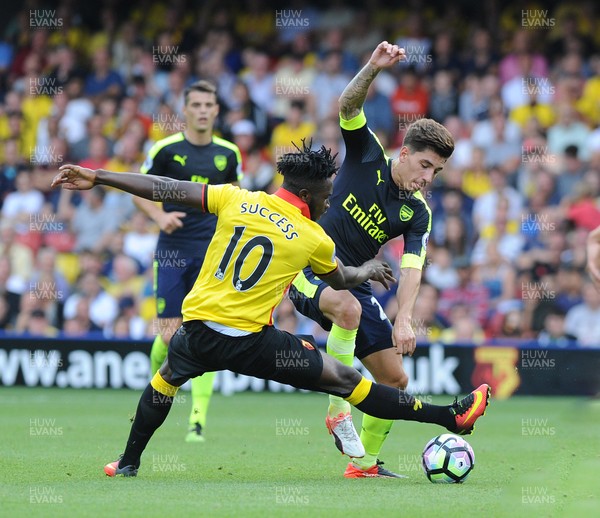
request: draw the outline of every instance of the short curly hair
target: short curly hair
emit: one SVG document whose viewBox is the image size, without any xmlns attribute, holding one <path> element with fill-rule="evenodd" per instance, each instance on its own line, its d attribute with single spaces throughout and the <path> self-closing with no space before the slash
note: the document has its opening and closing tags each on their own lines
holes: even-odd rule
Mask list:
<svg viewBox="0 0 600 518">
<path fill-rule="evenodd" d="M 304 138 L 302 141 L 302 149 L 292 142 L 298 151 L 287 153 L 281 156 L 277 163 L 277 171 L 284 176 L 284 185 L 296 191 L 313 185 L 331 177 L 337 172 L 338 168 L 335 161 L 337 154 L 332 156 L 331 151 L 323 146 L 318 150 L 311 150 L 312 141 L 307 145 Z"/>
</svg>

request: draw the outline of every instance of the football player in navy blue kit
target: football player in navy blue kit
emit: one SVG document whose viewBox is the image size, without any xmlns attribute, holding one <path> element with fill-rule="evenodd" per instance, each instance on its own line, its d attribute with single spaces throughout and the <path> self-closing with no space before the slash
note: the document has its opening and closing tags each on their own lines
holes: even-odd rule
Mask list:
<svg viewBox="0 0 600 518">
<path fill-rule="evenodd" d="M 183 300 L 193 286 L 202 265 L 208 245 L 214 233 L 217 219 L 214 215 L 202 212 L 199 208 L 181 207 L 169 200 L 159 204 L 141 198 L 135 198 L 136 205 L 159 225 L 160 233 L 154 260 L 154 284 L 157 308 L 157 334 L 151 350 L 151 369 L 153 374 L 160 368 L 166 356 L 169 341 L 182 322 L 181 309 Z M 174 134 L 155 143 L 141 168 L 141 173 L 206 184 L 237 183 L 241 177 L 241 155 L 236 145 L 213 134 L 213 126 L 219 111 L 216 88 L 212 83 L 202 80 L 194 83 L 185 90 L 184 116 L 186 125 L 184 131 Z M 205 424 L 215 373 L 211 372 L 192 380 L 192 409 L 189 422 L 190 428 L 186 437 L 187 442 L 203 442 L 202 429 Z"/>
<path fill-rule="evenodd" d="M 375 134 L 369 129 L 362 107 L 371 84 L 381 69 L 394 66 L 405 56 L 404 49 L 382 41 L 374 51 L 369 61 L 346 87 L 339 100 L 341 130 L 346 146 L 346 155 L 335 182 L 330 208 L 318 222 L 335 242 L 337 254 L 344 264 L 356 266 L 376 256 L 381 246 L 397 236 L 404 236 L 404 246 L 397 292 L 398 311 L 393 327 L 372 292 L 369 282 L 348 291 L 336 292 L 309 270 L 305 270 L 296 278 L 290 291 L 290 297 L 299 311 L 319 323 L 330 332 L 327 343 L 327 352 L 346 364 L 351 365 L 355 354 L 379 383 L 404 389 L 409 381 L 403 368 L 402 355 L 413 353 L 417 342 L 411 324 L 412 312 L 419 289 L 431 224 L 431 212 L 420 190 L 432 182 L 454 150 L 454 141 L 448 130 L 432 119 L 422 119 L 413 123 L 408 129 L 398 156 L 394 158 L 387 156 Z M 393 422 L 364 415 L 360 440 L 354 428 L 348 402 L 330 395 L 330 403 L 326 424 L 339 450 L 353 458 L 345 472 L 346 478 L 381 477 L 399 477 L 384 467 L 377 457 Z"/>
</svg>

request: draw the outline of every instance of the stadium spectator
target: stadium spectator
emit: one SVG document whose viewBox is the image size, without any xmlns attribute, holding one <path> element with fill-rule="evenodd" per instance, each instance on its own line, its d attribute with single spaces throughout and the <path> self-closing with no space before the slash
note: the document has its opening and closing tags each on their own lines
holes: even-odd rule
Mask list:
<svg viewBox="0 0 600 518">
<path fill-rule="evenodd" d="M 380 137 L 383 136 L 387 142 L 391 142 L 396 130 L 396 122 L 394 118 L 389 97 L 381 93 L 376 87 L 377 80 L 373 87 L 368 90 L 363 108 L 365 115 L 369 121 L 370 128 Z"/>
<path fill-rule="evenodd" d="M 253 146 L 248 150 L 244 164 L 244 175 L 240 182 L 240 187 L 253 191 L 259 190 L 262 191 L 273 192 L 272 184 L 275 176 L 275 169 L 272 163 L 265 155 L 264 151 L 257 146 Z"/>
<path fill-rule="evenodd" d="M 403 71 L 399 85 L 391 97 L 392 110 L 399 124 L 400 131 L 397 133 L 395 143 L 399 144 L 402 140 L 406 128 L 413 122 L 427 115 L 429 107 L 429 95 L 419 76 L 418 76 L 415 68 L 412 66 Z"/>
<path fill-rule="evenodd" d="M 271 152 L 274 159 L 294 149 L 292 142 L 299 145 L 302 139 L 310 139 L 316 131 L 316 125 L 307 119 L 305 111 L 305 102 L 298 100 L 291 101 L 290 109 L 287 114 L 285 121 L 275 126 L 271 137 L 270 146 Z"/>
<path fill-rule="evenodd" d="M 587 125 L 579 121 L 577 117 L 577 113 L 574 107 L 567 103 L 560 105 L 557 109 L 557 121 L 548 130 L 548 146 L 550 153 L 557 154 L 561 154 L 566 152 L 567 147 L 571 146 L 575 146 L 579 152 L 579 156 L 583 162 L 589 159 L 589 153 L 586 145 L 589 139 L 590 131 Z"/>
<path fill-rule="evenodd" d="M 74 252 L 80 252 L 86 249 L 100 251 L 105 247 L 111 233 L 117 229 L 118 225 L 110 208 L 104 202 L 107 192 L 101 187 L 82 193 L 82 200 L 78 207 L 74 209 L 70 206 L 71 195 L 62 190 L 59 205 L 59 216 L 70 221 L 70 226 L 76 237 Z"/>
<path fill-rule="evenodd" d="M 473 269 L 470 260 L 466 257 L 462 256 L 455 259 L 453 266 L 457 270 L 459 278 L 459 283 L 457 287 L 442 290 L 438 306 L 439 312 L 443 317 L 448 319 L 452 313 L 452 308 L 458 305 L 464 305 L 470 310 L 470 314 L 476 318 L 480 325 L 484 325 L 488 317 L 489 305 L 489 290 L 481 282 L 473 280 Z"/>
<path fill-rule="evenodd" d="M 25 31 L 24 39 L 27 43 L 18 49 L 13 59 L 10 69 L 10 75 L 14 78 L 20 78 L 26 73 L 25 66 L 27 59 L 34 55 L 39 60 L 41 69 L 46 66 L 46 51 L 48 47 L 48 39 L 50 32 L 43 28 L 39 28 L 32 30 L 28 27 L 29 30 Z"/>
<path fill-rule="evenodd" d="M 356 10 L 355 17 L 355 21 L 352 28 L 346 35 L 344 46 L 346 50 L 355 56 L 362 56 L 366 53 L 371 54 L 372 49 L 376 47 L 379 42 L 385 40 L 381 26 L 373 22 L 374 14 L 372 9 L 363 5 Z M 354 70 L 348 72 L 354 74 Z M 367 116 L 370 121 L 371 119 Z"/>
<path fill-rule="evenodd" d="M 448 249 L 452 257 L 460 257 L 468 253 L 470 249 L 470 242 L 466 226 L 466 222 L 458 215 L 450 215 L 445 219 L 443 228 L 441 228 L 440 234 L 436 238 L 443 247 Z"/>
<path fill-rule="evenodd" d="M 567 209 L 566 218 L 574 226 L 576 230 L 580 228 L 590 231 L 594 229 L 600 221 L 600 210 L 597 205 L 594 195 L 590 191 L 590 187 L 583 182 L 575 185 L 573 194 L 566 199 L 564 204 Z"/>
<path fill-rule="evenodd" d="M 112 338 L 130 339 L 139 340 L 143 339 L 146 333 L 146 322 L 139 315 L 139 308 L 135 298 L 130 296 L 122 296 L 118 301 L 119 313 L 110 329 L 105 329 L 105 336 Z"/>
<path fill-rule="evenodd" d="M 96 325 L 103 329 L 107 329 L 111 326 L 118 314 L 118 304 L 116 299 L 103 290 L 100 279 L 97 275 L 90 273 L 84 273 L 77 282 L 77 287 L 76 292 L 69 296 L 65 302 L 64 311 L 64 319 L 73 319 L 79 312 L 78 306 L 81 300 L 87 299 L 89 303 L 88 318 Z"/>
<path fill-rule="evenodd" d="M 404 48 L 406 53 L 406 60 L 399 63 L 403 77 L 408 69 L 414 68 L 415 72 L 422 74 L 426 74 L 431 63 L 432 39 L 426 34 L 424 26 L 425 22 L 422 12 L 413 10 L 404 19 L 405 23 L 402 29 L 402 34 L 395 42 L 400 48 Z M 425 115 L 426 111 L 421 113 Z"/>
<path fill-rule="evenodd" d="M 45 312 L 40 309 L 34 309 L 29 313 L 23 312 L 20 316 L 26 317 L 23 329 L 15 329 L 20 334 L 35 337 L 45 337 L 52 338 L 58 336 L 58 329 L 51 324 Z"/>
<path fill-rule="evenodd" d="M 86 297 L 81 297 L 76 300 L 74 311 L 69 308 L 70 319 L 65 313 L 65 321 L 63 327 L 64 336 L 83 336 L 88 335 L 91 333 L 98 333 L 102 332 L 102 328 L 93 322 L 90 318 L 90 299 Z"/>
<path fill-rule="evenodd" d="M 483 342 L 485 338 L 485 334 L 478 319 L 470 313 L 468 304 L 460 303 L 452 307 L 448 315 L 448 321 L 449 325 L 441 332 L 439 339 L 442 343 L 449 344 L 479 344 Z"/>
<path fill-rule="evenodd" d="M 524 200 L 522 195 L 512 187 L 508 185 L 507 176 L 499 167 L 491 167 L 489 171 L 489 176 L 492 187 L 492 190 L 476 199 L 473 208 L 473 221 L 477 230 L 481 232 L 487 227 L 493 225 L 496 215 L 498 206 L 501 200 L 505 200 L 508 205 L 506 214 L 509 221 L 520 220 L 523 208 Z"/>
<path fill-rule="evenodd" d="M 227 137 L 231 137 L 231 128 L 236 121 L 243 120 L 249 120 L 255 125 L 255 135 L 260 146 L 264 146 L 268 144 L 268 139 L 270 135 L 269 119 L 268 114 L 255 103 L 250 97 L 247 85 L 243 81 L 238 81 L 234 86 L 229 104 L 230 108 L 225 117 L 223 130 Z"/>
<path fill-rule="evenodd" d="M 35 265 L 35 269 L 30 279 L 30 286 L 44 287 L 46 297 L 53 297 L 58 303 L 62 305 L 70 294 L 70 287 L 68 282 L 63 275 L 57 268 L 57 253 L 53 248 L 45 247 L 39 250 L 36 256 Z"/>
<path fill-rule="evenodd" d="M 184 97 L 185 83 L 185 78 L 179 70 L 173 70 L 168 75 L 168 88 L 161 100 L 161 102 L 167 104 L 172 109 L 175 114 L 183 120 Z"/>
<path fill-rule="evenodd" d="M 337 102 L 339 98 L 350 78 L 343 70 L 343 53 L 339 50 L 328 50 L 323 57 L 319 66 L 320 70 L 317 74 L 311 86 L 311 90 L 314 94 L 316 98 L 316 122 L 319 123 L 330 117 L 337 117 L 338 111 L 338 106 Z"/>
<path fill-rule="evenodd" d="M 96 137 L 102 137 L 106 142 L 107 156 L 113 153 L 112 152 L 113 140 L 103 135 L 104 120 L 99 114 L 95 114 L 86 120 L 86 130 L 84 136 L 78 141 L 69 146 L 72 159 L 77 162 L 80 162 L 85 159 L 89 158 L 92 153 L 91 146 L 92 140 Z"/>
<path fill-rule="evenodd" d="M 79 78 L 83 76 L 83 69 L 78 66 L 77 59 L 74 49 L 66 44 L 62 44 L 52 49 L 49 57 L 51 69 L 47 76 L 51 84 L 63 90 L 69 82 L 75 78 Z"/>
<path fill-rule="evenodd" d="M 424 281 L 420 287 L 418 295 L 413 312 L 413 327 L 417 341 L 428 341 L 430 342 L 439 340 L 442 332 L 447 327 L 447 323 L 437 312 L 439 296 L 439 291 L 433 286 Z M 397 302 L 395 298 L 391 298 L 389 303 L 385 306 L 386 312 L 393 321 L 397 309 Z"/>
<path fill-rule="evenodd" d="M 524 67 L 523 62 L 528 62 L 529 77 L 544 78 L 548 78 L 548 66 L 547 61 L 544 56 L 532 50 L 532 37 L 534 33 L 526 28 L 522 28 L 515 31 L 512 38 L 510 52 L 500 60 L 498 71 L 501 82 L 503 85 L 514 78 L 519 76 L 522 72 Z"/>
<path fill-rule="evenodd" d="M 459 277 L 457 271 L 453 268 L 452 261 L 452 257 L 448 249 L 443 247 L 435 248 L 434 254 L 428 254 L 431 258 L 431 263 L 424 272 L 425 279 L 434 287 L 439 290 L 458 287 L 459 281 Z"/>
<path fill-rule="evenodd" d="M 455 43 L 452 31 L 442 30 L 435 35 L 428 72 L 429 77 L 435 77 L 441 71 L 447 72 L 449 76 L 450 84 L 454 86 L 458 81 L 462 67 L 462 64 Z M 442 122 L 443 118 L 438 120 Z"/>
<path fill-rule="evenodd" d="M 525 241 L 520 230 L 520 221 L 516 218 L 510 218 L 509 213 L 510 206 L 508 198 L 500 197 L 496 205 L 494 218 L 493 222 L 480 228 L 479 238 L 475 243 L 471 255 L 472 261 L 476 264 L 483 264 L 488 263 L 490 259 L 488 253 L 495 248 L 488 245 L 494 243 L 498 251 L 504 260 L 512 262 L 517 258 L 525 243 Z"/>
<path fill-rule="evenodd" d="M 332 52 L 338 53 L 340 60 L 340 71 L 349 77 L 359 68 L 359 62 L 356 55 L 352 54 L 345 46 L 345 30 L 340 26 L 331 29 L 323 30 L 323 13 L 319 20 L 319 30 L 322 31 L 322 37 L 320 40 L 320 48 L 317 55 L 320 60 L 326 60 Z M 354 16 L 353 10 L 346 5 L 343 9 L 345 10 L 345 16 Z"/>
<path fill-rule="evenodd" d="M 473 145 L 469 136 L 470 126 L 466 123 L 457 115 L 450 115 L 444 119 L 443 123 L 451 133 L 455 141 L 455 151 L 446 166 L 451 169 L 462 169 L 468 166 L 472 159 Z"/>
<path fill-rule="evenodd" d="M 109 159 L 109 144 L 107 140 L 104 136 L 97 134 L 89 138 L 89 144 L 88 142 L 89 152 L 85 158 L 80 161 L 80 166 L 93 169 L 100 169 L 105 167 Z"/>
<path fill-rule="evenodd" d="M 6 330 L 9 325 L 11 320 L 10 307 L 8 300 L 4 294 L 0 293 L 0 330 Z"/>
<path fill-rule="evenodd" d="M 558 347 L 562 348 L 567 347 L 573 343 L 575 339 L 574 337 L 567 334 L 565 330 L 565 313 L 559 310 L 555 310 L 547 314 L 544 320 L 544 326 L 537 336 L 537 341 L 540 347 Z"/>
<path fill-rule="evenodd" d="M 472 149 L 471 160 L 465 166 L 462 177 L 462 192 L 471 198 L 476 199 L 480 196 L 486 194 L 492 190 L 492 185 L 488 171 L 485 165 L 486 155 L 484 149 L 478 147 Z"/>
<path fill-rule="evenodd" d="M 4 157 L 0 164 L 0 210 L 2 207 L 5 199 L 7 195 L 15 190 L 15 184 L 17 175 L 20 170 L 26 168 L 25 163 L 20 156 L 18 150 L 18 141 L 15 139 L 9 139 L 4 142 Z"/>
<path fill-rule="evenodd" d="M 501 90 L 501 96 L 504 106 L 509 112 L 522 106 L 534 103 L 544 105 L 551 105 L 554 97 L 555 89 L 547 76 L 541 76 L 536 74 L 533 70 L 533 58 L 531 54 L 524 53 L 517 57 L 517 63 L 518 69 L 513 77 L 502 85 Z"/>
<path fill-rule="evenodd" d="M 108 273 L 104 287 L 107 293 L 117 299 L 128 297 L 137 298 L 142 293 L 142 289 L 145 282 L 142 276 L 138 275 L 138 263 L 131 257 L 122 253 L 118 253 L 112 260 L 111 264 L 111 268 Z"/>
<path fill-rule="evenodd" d="M 600 292 L 595 287 L 592 282 L 584 282 L 582 291 L 583 293 L 583 303 L 575 306 L 569 310 L 566 316 L 565 327 L 566 332 L 576 338 L 578 345 L 584 347 L 597 346 L 600 342 Z"/>
<path fill-rule="evenodd" d="M 468 44 L 465 45 L 465 56 L 463 59 L 463 64 L 462 69 L 465 74 L 474 74 L 479 77 L 491 71 L 494 66 L 498 63 L 499 57 L 493 47 L 490 32 L 482 27 L 477 27 L 473 30 Z"/>
<path fill-rule="evenodd" d="M 115 70 L 111 68 L 111 58 L 109 50 L 105 47 L 100 47 L 94 51 L 92 59 L 92 72 L 86 76 L 85 82 L 84 93 L 92 99 L 97 99 L 101 96 L 107 95 L 120 97 L 124 92 L 125 88 L 125 84 L 120 74 Z"/>
<path fill-rule="evenodd" d="M 19 313 L 20 295 L 25 288 L 24 281 L 16 276 L 12 273 L 11 260 L 6 254 L 0 252 L 0 303 L 2 306 L 2 315 L 1 319 L 2 325 L 2 329 L 10 328 L 14 325 Z"/>
<path fill-rule="evenodd" d="M 123 246 L 123 252 L 128 256 L 133 258 L 145 269 L 152 266 L 153 254 L 157 244 L 158 236 L 157 231 L 151 231 L 151 222 L 142 212 L 138 211 L 132 215 L 128 225 L 129 229 L 125 232 Z"/>
<path fill-rule="evenodd" d="M 458 95 L 454 87 L 451 72 L 446 70 L 438 70 L 433 77 L 432 89 L 429 100 L 429 115 L 435 120 L 442 123 L 450 116 L 457 113 Z"/>
<path fill-rule="evenodd" d="M 576 101 L 576 106 L 580 116 L 592 127 L 600 125 L 600 107 L 598 106 L 597 99 L 600 98 L 600 55 L 594 55 L 589 62 L 593 76 L 587 78 L 583 86 L 581 97 Z"/>
<path fill-rule="evenodd" d="M 566 53 L 576 51 L 584 57 L 589 58 L 595 46 L 590 37 L 580 31 L 579 26 L 579 16 L 583 16 L 583 13 L 569 12 L 561 18 L 557 26 L 557 31 L 553 33 L 553 37 L 550 42 L 546 45 L 547 51 L 547 57 L 551 62 L 561 56 L 565 55 Z"/>
<path fill-rule="evenodd" d="M 16 175 L 15 182 L 16 191 L 9 193 L 6 197 L 2 206 L 2 216 L 6 222 L 11 224 L 20 233 L 25 233 L 28 229 L 32 216 L 40 212 L 44 202 L 44 198 L 41 192 L 33 188 L 31 171 L 27 170 L 22 170 Z"/>
<path fill-rule="evenodd" d="M 558 194 L 561 200 L 570 195 L 574 194 L 576 185 L 582 181 L 585 171 L 585 165 L 582 161 L 579 152 L 579 148 L 574 145 L 570 145 L 565 148 L 564 152 L 560 157 L 560 166 L 557 185 L 558 190 Z"/>
<path fill-rule="evenodd" d="M 269 56 L 263 49 L 247 49 L 243 55 L 247 69 L 242 74 L 242 78 L 248 87 L 250 94 L 250 98 L 263 110 L 270 115 L 272 113 L 274 77 L 270 71 Z"/>
<path fill-rule="evenodd" d="M 320 124 L 316 134 L 313 139 L 313 143 L 315 147 L 320 148 L 322 145 L 331 150 L 332 155 L 337 155 L 336 160 L 336 165 L 341 166 L 346 154 L 346 149 L 339 130 L 339 122 L 338 118 L 330 118 L 325 120 Z M 383 146 L 387 143 L 387 139 L 384 137 L 380 141 Z"/>
<path fill-rule="evenodd" d="M 245 172 L 246 166 L 245 164 L 247 156 L 250 149 L 257 146 L 256 135 L 256 128 L 251 120 L 242 119 L 235 122 L 231 127 L 231 134 L 233 138 L 233 142 L 238 146 L 242 159 L 242 167 Z"/>
<path fill-rule="evenodd" d="M 160 102 L 156 95 L 151 95 L 145 79 L 142 75 L 134 75 L 131 80 L 131 84 L 127 91 L 128 96 L 134 99 L 138 108 L 139 114 L 149 119 L 153 118 L 158 110 Z"/>
<path fill-rule="evenodd" d="M 486 242 L 485 259 L 478 262 L 473 258 L 475 265 L 473 277 L 476 281 L 482 284 L 488 289 L 491 307 L 495 308 L 499 302 L 513 299 L 515 295 L 515 291 L 516 273 L 509 260 L 501 252 L 502 249 L 501 244 L 497 239 L 491 239 Z"/>
</svg>

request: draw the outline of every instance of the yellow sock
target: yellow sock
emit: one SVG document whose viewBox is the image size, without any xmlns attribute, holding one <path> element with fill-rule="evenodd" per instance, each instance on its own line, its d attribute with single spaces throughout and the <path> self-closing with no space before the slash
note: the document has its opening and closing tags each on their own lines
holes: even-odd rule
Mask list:
<svg viewBox="0 0 600 518">
<path fill-rule="evenodd" d="M 213 390 L 213 386 L 216 372 L 208 372 L 200 376 L 191 380 L 192 387 L 191 391 L 192 397 L 192 409 L 189 421 L 190 425 L 198 423 L 203 427 L 205 427 L 209 403 Z"/>
<path fill-rule="evenodd" d="M 388 420 L 376 418 L 366 414 L 363 414 L 362 428 L 360 436 L 361 441 L 365 449 L 365 456 L 362 458 L 353 459 L 354 464 L 363 469 L 367 469 L 375 465 L 384 442 L 394 422 L 393 420 Z"/>
<path fill-rule="evenodd" d="M 160 334 L 155 337 L 151 350 L 150 354 L 151 366 L 151 374 L 154 375 L 159 369 L 162 365 L 167 355 L 168 351 L 168 347 L 162 338 Z"/>
<path fill-rule="evenodd" d="M 164 380 L 164 379 L 159 372 L 156 372 L 153 377 L 150 383 L 153 388 L 159 393 L 169 397 L 174 397 L 179 390 L 179 386 L 174 386 Z"/>
<path fill-rule="evenodd" d="M 337 359 L 342 363 L 349 366 L 353 366 L 354 357 L 355 341 L 358 329 L 348 330 L 333 324 L 327 340 L 326 349 L 327 353 Z M 350 412 L 350 404 L 342 398 L 336 396 L 330 395 L 328 413 L 330 417 L 334 417 L 341 413 L 345 413 Z"/>
</svg>

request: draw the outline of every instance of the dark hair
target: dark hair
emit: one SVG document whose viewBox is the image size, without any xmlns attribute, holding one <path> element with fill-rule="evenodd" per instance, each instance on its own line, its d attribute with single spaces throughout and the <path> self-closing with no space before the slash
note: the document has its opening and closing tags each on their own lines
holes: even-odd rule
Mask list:
<svg viewBox="0 0 600 518">
<path fill-rule="evenodd" d="M 290 103 L 290 108 L 296 108 L 302 111 L 304 111 L 305 107 L 305 103 L 303 100 L 299 99 L 292 99 Z"/>
<path fill-rule="evenodd" d="M 217 98 L 217 88 L 215 84 L 207 80 L 200 80 L 191 84 L 185 88 L 184 93 L 184 103 L 187 104 L 189 96 L 189 94 L 193 91 L 211 93 L 215 95 L 215 98 Z"/>
<path fill-rule="evenodd" d="M 578 157 L 579 149 L 577 145 L 572 144 L 567 146 L 566 145 L 564 152 L 566 157 L 572 158 L 576 158 Z"/>
<path fill-rule="evenodd" d="M 413 152 L 420 152 L 428 150 L 432 151 L 441 157 L 446 159 L 450 157 L 454 150 L 454 139 L 448 130 L 442 125 L 432 119 L 424 118 L 416 121 L 410 125 L 404 138 L 403 145 L 408 147 Z"/>
<path fill-rule="evenodd" d="M 298 147 L 293 141 L 292 143 L 298 151 L 287 153 L 280 157 L 277 163 L 277 171 L 284 176 L 284 187 L 292 192 L 296 193 L 301 189 L 306 188 L 323 181 L 334 175 L 338 169 L 335 162 L 336 155 L 331 155 L 331 149 L 328 149 L 323 146 L 317 151 L 311 149 L 312 141 L 307 145 L 304 138 L 302 140 L 302 148 Z"/>
</svg>

